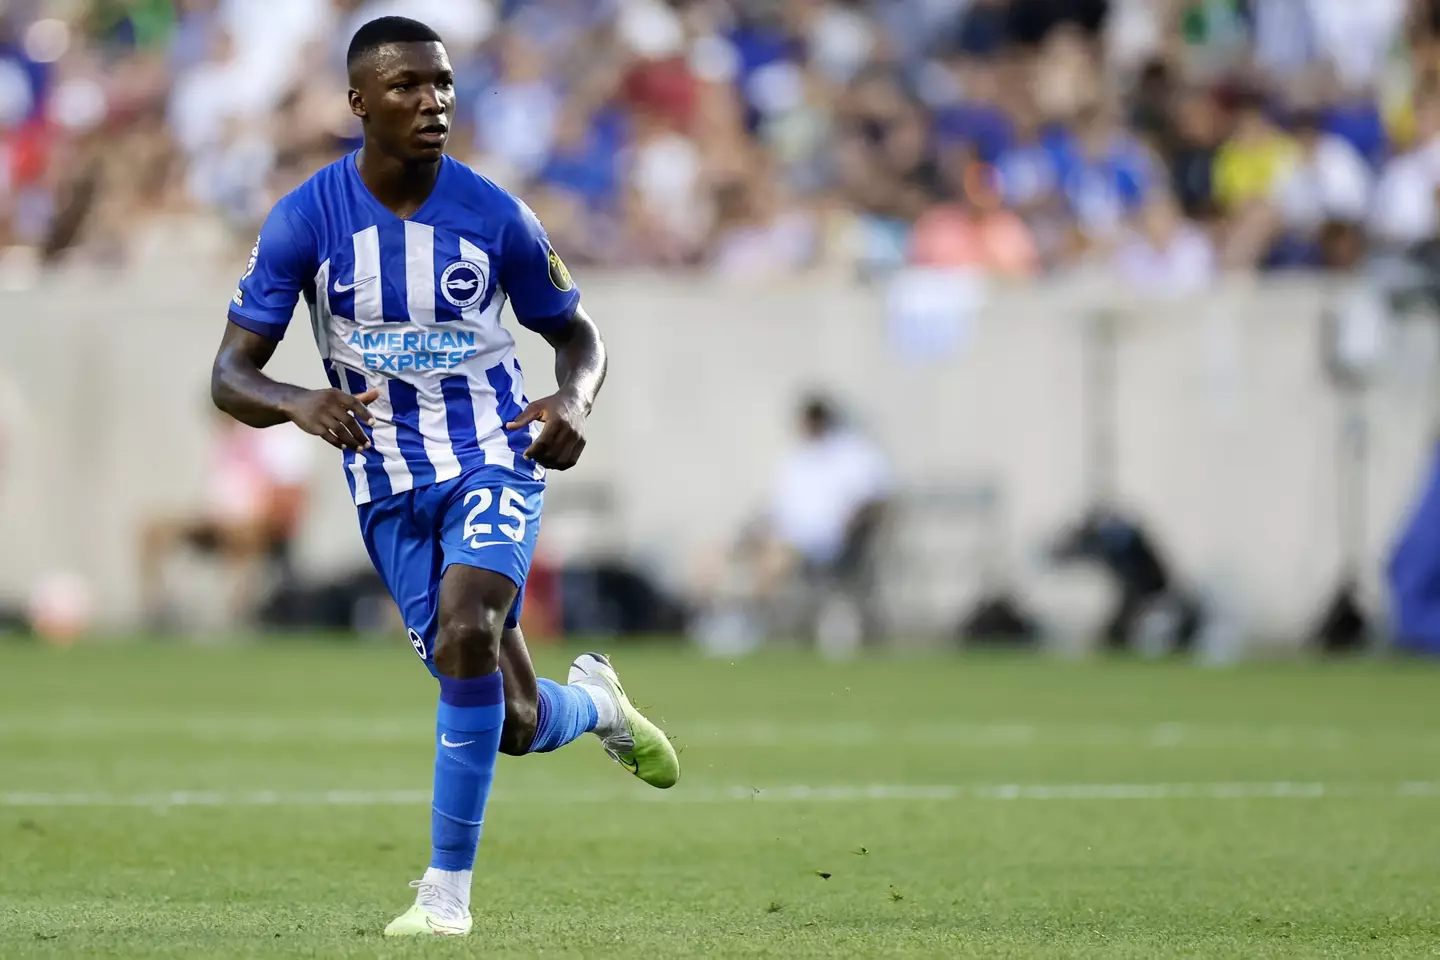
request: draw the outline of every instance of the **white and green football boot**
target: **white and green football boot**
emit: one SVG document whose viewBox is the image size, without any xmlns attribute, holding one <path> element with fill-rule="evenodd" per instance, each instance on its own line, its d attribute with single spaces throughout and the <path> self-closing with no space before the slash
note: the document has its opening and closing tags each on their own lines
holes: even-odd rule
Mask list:
<svg viewBox="0 0 1440 960">
<path fill-rule="evenodd" d="M 617 722 L 607 729 L 596 728 L 595 732 L 607 752 L 615 761 L 644 782 L 662 789 L 671 787 L 678 781 L 680 774 L 678 755 L 664 732 L 635 708 L 626 695 L 613 666 L 607 657 L 598 653 L 585 653 L 574 660 L 568 674 L 568 683 L 587 685 L 612 698 L 616 706 Z"/>
<path fill-rule="evenodd" d="M 470 911 L 456 896 L 444 888 L 441 884 L 418 880 L 409 884 L 418 890 L 415 903 L 404 913 L 391 922 L 384 930 L 385 937 L 416 936 L 464 936 L 470 933 L 473 923 Z"/>
</svg>

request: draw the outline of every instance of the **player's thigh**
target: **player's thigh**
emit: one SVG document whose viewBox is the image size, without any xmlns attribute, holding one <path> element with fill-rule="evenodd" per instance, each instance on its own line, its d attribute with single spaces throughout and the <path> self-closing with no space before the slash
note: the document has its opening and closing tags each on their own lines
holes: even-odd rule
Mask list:
<svg viewBox="0 0 1440 960">
<path fill-rule="evenodd" d="M 359 518 L 362 537 L 373 564 L 399 609 L 411 643 L 430 671 L 435 674 L 433 655 L 438 633 L 438 591 L 443 557 L 433 532 L 416 524 L 412 493 L 403 493 L 359 506 Z"/>
<path fill-rule="evenodd" d="M 504 627 L 516 628 L 523 589 L 533 558 L 543 500 L 543 483 L 504 468 L 489 466 L 468 471 L 450 485 L 440 526 L 440 541 L 446 580 L 453 568 L 460 567 L 485 571 L 509 581 L 514 587 L 504 611 Z M 487 613 L 494 613 L 497 591 L 483 586 L 487 579 L 461 574 L 467 590 L 442 586 L 442 621 L 451 616 L 476 616 L 476 600 L 485 601 Z"/>
<path fill-rule="evenodd" d="M 506 615 L 517 599 L 519 585 L 505 573 L 456 560 L 446 564 L 439 587 L 438 620 L 441 642 L 452 636 L 485 632 L 498 650 Z"/>
<path fill-rule="evenodd" d="M 438 637 L 432 657 L 435 670 L 441 675 L 458 678 L 480 677 L 495 672 L 500 666 L 500 647 L 507 612 L 514 606 L 519 586 L 504 574 L 457 561 L 446 565 L 439 591 Z"/>
</svg>

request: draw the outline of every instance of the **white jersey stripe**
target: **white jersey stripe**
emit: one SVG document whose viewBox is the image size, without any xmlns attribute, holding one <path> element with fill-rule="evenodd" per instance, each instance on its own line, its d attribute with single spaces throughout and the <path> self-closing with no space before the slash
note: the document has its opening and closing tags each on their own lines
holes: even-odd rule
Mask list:
<svg viewBox="0 0 1440 960">
<path fill-rule="evenodd" d="M 492 308 L 495 303 L 504 304 L 503 294 L 497 282 L 489 306 L 483 299 L 462 310 L 462 317 L 466 323 L 475 323 L 480 326 L 481 340 L 485 345 L 487 353 L 493 353 L 502 348 L 511 349 L 514 345 L 513 336 L 501 325 L 499 309 Z M 488 253 L 461 237 L 459 243 L 462 258 L 480 265 L 488 278 L 491 268 Z M 482 305 L 489 307 L 482 312 Z"/>
<path fill-rule="evenodd" d="M 407 305 L 411 324 L 430 325 L 435 322 L 436 267 L 434 257 L 434 227 L 408 220 L 405 223 L 405 254 Z"/>
<path fill-rule="evenodd" d="M 366 455 L 357 451 L 350 454 L 350 461 L 347 466 L 354 480 L 355 502 L 361 504 L 370 502 L 371 496 L 368 479 L 366 475 Z"/>
<path fill-rule="evenodd" d="M 392 494 L 410 490 L 414 487 L 413 477 L 399 447 L 393 409 L 389 394 L 390 379 L 381 377 L 379 384 L 382 395 L 369 407 L 376 419 L 371 431 L 374 452 L 381 457 L 384 470 L 389 479 Z"/>
<path fill-rule="evenodd" d="M 382 263 L 378 227 L 372 226 L 353 235 L 355 263 L 354 274 L 354 319 L 362 331 L 379 331 L 384 329 Z M 373 448 L 388 478 L 392 494 L 413 489 L 413 478 L 398 444 L 393 410 L 388 391 L 389 379 L 371 375 L 366 378 L 369 385 L 381 387 L 381 395 L 370 407 L 376 418 L 371 432 Z"/>
<path fill-rule="evenodd" d="M 441 482 L 459 476 L 461 468 L 452 443 L 449 439 L 449 429 L 445 400 L 438 383 L 417 386 L 417 397 L 419 412 L 419 422 L 427 457 L 436 471 L 436 482 Z"/>
<path fill-rule="evenodd" d="M 378 227 L 373 226 L 352 235 L 355 263 L 352 281 L 354 300 L 354 320 L 362 326 L 384 323 L 381 266 L 381 256 Z"/>
<path fill-rule="evenodd" d="M 314 278 L 315 290 L 315 300 L 310 306 L 312 332 L 322 361 L 331 359 L 331 352 L 329 334 L 332 316 L 328 290 L 331 265 L 331 260 L 326 260 L 319 268 Z"/>
<path fill-rule="evenodd" d="M 495 356 L 509 356 L 515 341 L 500 323 L 500 312 L 496 307 L 496 301 L 503 303 L 498 284 L 489 305 L 482 300 L 462 309 L 462 318 L 465 323 L 480 328 L 479 340 L 486 346 L 484 352 L 472 360 L 473 366 L 469 375 L 473 408 L 475 412 L 476 430 L 487 465 L 515 469 L 515 456 L 508 444 L 498 410 L 498 399 L 484 372 Z M 461 237 L 459 243 L 461 257 L 482 267 L 488 277 L 490 269 L 488 253 Z"/>
<path fill-rule="evenodd" d="M 515 470 L 515 456 L 503 439 L 497 441 L 493 438 L 482 443 L 483 452 L 486 465 L 503 467 L 509 470 Z"/>
<path fill-rule="evenodd" d="M 475 413 L 476 435 L 479 439 L 487 465 L 497 465 L 513 470 L 515 463 L 513 452 L 509 447 L 503 428 L 494 391 L 483 375 L 470 377 L 472 404 Z"/>
</svg>

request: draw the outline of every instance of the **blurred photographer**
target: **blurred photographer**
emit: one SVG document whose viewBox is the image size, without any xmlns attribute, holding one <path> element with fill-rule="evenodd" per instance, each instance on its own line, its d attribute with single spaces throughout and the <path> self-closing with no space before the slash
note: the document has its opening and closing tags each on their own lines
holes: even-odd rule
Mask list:
<svg viewBox="0 0 1440 960">
<path fill-rule="evenodd" d="M 766 530 L 757 545 L 768 584 L 798 584 L 801 632 L 815 634 L 824 645 L 832 632 L 849 632 L 832 619 L 830 602 L 838 600 L 847 607 L 860 640 L 876 640 L 879 630 L 874 587 L 873 560 L 890 484 L 888 465 L 878 448 L 860 432 L 844 423 L 836 407 L 826 397 L 813 396 L 803 402 L 799 417 L 799 440 L 781 463 L 776 474 Z"/>
<path fill-rule="evenodd" d="M 1417 245 L 1433 240 L 1440 226 L 1440 210 L 1437 206 L 1436 192 L 1440 185 L 1440 97 L 1429 95 L 1416 104 L 1414 114 L 1414 135 L 1409 149 L 1393 158 L 1385 165 L 1377 184 L 1368 220 L 1369 233 L 1380 249 L 1402 255 Z"/>
<path fill-rule="evenodd" d="M 698 592 L 711 610 L 711 624 L 700 628 L 702 634 L 734 633 L 748 647 L 765 636 L 813 637 L 823 651 L 836 654 L 850 653 L 860 643 L 878 638 L 881 628 L 874 578 L 875 559 L 890 493 L 889 465 L 876 445 L 861 433 L 843 422 L 836 407 L 826 398 L 815 396 L 804 401 L 798 413 L 799 438 L 777 467 L 768 509 L 743 531 L 735 548 L 706 562 Z"/>
<path fill-rule="evenodd" d="M 228 616 L 232 623 L 245 624 L 253 619 L 265 593 L 267 572 L 272 580 L 290 580 L 293 544 L 306 512 L 312 455 L 310 439 L 291 423 L 260 430 L 217 416 L 215 441 L 209 466 L 205 501 L 191 508 L 152 516 L 143 524 L 139 546 L 139 568 L 144 616 L 150 628 L 162 629 L 174 626 L 177 612 L 165 576 L 166 563 L 178 554 L 191 554 L 210 559 L 220 566 L 228 582 Z"/>
</svg>

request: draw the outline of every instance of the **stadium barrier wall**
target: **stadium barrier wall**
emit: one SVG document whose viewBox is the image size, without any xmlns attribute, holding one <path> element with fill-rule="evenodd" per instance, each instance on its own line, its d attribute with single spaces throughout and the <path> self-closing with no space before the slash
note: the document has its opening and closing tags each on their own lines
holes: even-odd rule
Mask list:
<svg viewBox="0 0 1440 960">
<path fill-rule="evenodd" d="M 758 287 L 684 278 L 584 277 L 586 304 L 605 330 L 612 354 L 610 378 L 590 426 L 590 444 L 580 469 L 552 480 L 556 489 L 589 482 L 612 485 L 620 514 L 618 549 L 670 571 L 683 570 L 696 549 L 728 538 L 763 504 L 774 464 L 790 440 L 795 398 L 808 387 L 830 388 L 888 451 L 901 484 L 932 486 L 990 477 L 1004 489 L 1004 557 L 1027 599 L 1063 616 L 1069 590 L 1032 560 L 1036 548 L 1081 512 L 1092 489 L 1084 401 L 1087 316 L 1116 311 L 1114 490 L 1156 529 L 1180 572 L 1197 583 L 1223 583 L 1254 633 L 1295 639 L 1335 581 L 1339 562 L 1337 462 L 1342 412 L 1320 362 L 1320 315 L 1332 296 L 1319 282 L 1229 283 L 1187 301 L 1135 302 L 1102 282 L 936 288 L 917 298 L 816 275 Z M 89 581 L 98 622 L 119 627 L 135 612 L 135 534 L 144 513 L 199 500 L 209 429 L 206 386 L 233 279 L 149 268 L 127 275 L 68 273 L 30 291 L 0 294 L 6 341 L 0 372 L 18 398 L 6 404 L 12 438 L 0 478 L 0 595 L 22 596 L 43 573 L 70 569 Z M 1364 506 L 1366 591 L 1373 601 L 1387 547 L 1418 484 L 1431 434 L 1435 332 L 1429 323 L 1405 323 L 1388 331 L 1386 370 L 1365 401 L 1372 427 Z M 318 449 L 314 509 L 303 541 L 306 568 L 323 571 L 365 562 L 337 455 Z M 277 375 L 311 385 L 324 383 L 307 323 L 298 317 L 272 366 Z M 539 338 L 520 330 L 520 354 L 535 397 L 552 383 L 548 350 Z M 924 302 L 950 305 L 927 319 Z"/>
</svg>

